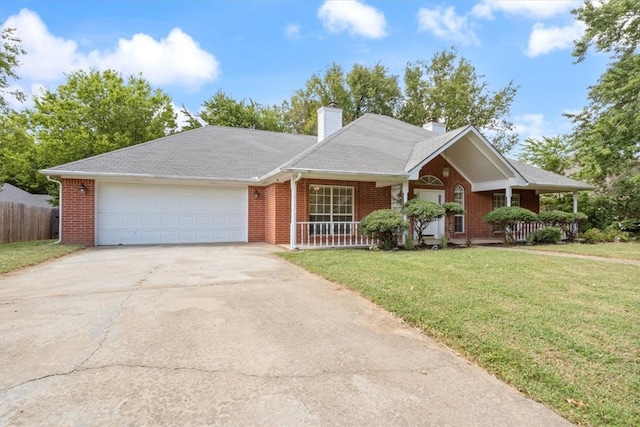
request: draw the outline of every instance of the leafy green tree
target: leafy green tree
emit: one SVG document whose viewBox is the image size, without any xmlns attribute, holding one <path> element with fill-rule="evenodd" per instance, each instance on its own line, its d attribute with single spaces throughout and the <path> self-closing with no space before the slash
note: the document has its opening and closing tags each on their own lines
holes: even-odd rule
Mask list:
<svg viewBox="0 0 640 427">
<path fill-rule="evenodd" d="M 543 169 L 549 171 L 562 175 L 571 167 L 572 163 L 570 157 L 570 144 L 566 137 L 559 136 L 553 137 L 542 137 L 542 139 L 528 138 L 524 140 L 524 144 L 520 152 L 519 157 L 520 161 L 529 164 L 534 165 Z"/>
<path fill-rule="evenodd" d="M 38 173 L 38 166 L 36 147 L 33 137 L 27 132 L 28 126 L 25 114 L 11 111 L 5 114 L 0 115 L 0 182 L 6 182 L 32 193 L 46 193 L 49 186 L 45 177 Z"/>
<path fill-rule="evenodd" d="M 420 243 L 423 243 L 423 234 L 429 224 L 436 220 L 445 216 L 447 210 L 441 205 L 432 201 L 418 198 L 414 198 L 407 202 L 404 207 L 404 212 L 412 222 L 415 232 L 420 240 Z"/>
<path fill-rule="evenodd" d="M 200 120 L 198 120 L 197 115 L 192 114 L 183 104 L 181 107 L 181 113 L 185 116 L 187 120 L 186 124 L 181 127 L 180 131 L 184 131 L 199 128 L 203 126 Z"/>
<path fill-rule="evenodd" d="M 582 21 L 586 26 L 585 32 L 581 39 L 577 40 L 574 47 L 573 55 L 580 61 L 584 60 L 588 51 L 589 47 L 593 46 L 597 51 L 606 52 L 611 52 L 618 58 L 635 52 L 640 42 L 640 3 L 636 0 L 610 0 L 605 2 L 584 1 L 580 8 L 575 8 L 572 12 L 578 20 Z"/>
<path fill-rule="evenodd" d="M 311 78 L 306 82 L 305 88 L 295 91 L 287 105 L 286 119 L 293 132 L 305 134 L 317 134 L 317 109 L 334 101 L 343 111 L 343 123 L 347 124 L 361 116 L 367 113 L 373 113 L 393 116 L 402 100 L 397 76 L 391 75 L 386 67 L 379 64 L 371 67 L 367 67 L 357 64 L 346 74 L 341 66 L 334 63 L 327 68 L 322 75 L 313 74 Z"/>
<path fill-rule="evenodd" d="M 573 11 L 575 17 L 586 25 L 585 35 L 576 42 L 573 54 L 580 63 L 585 57 L 590 46 L 597 51 L 610 53 L 613 60 L 595 85 L 589 88 L 589 103 L 579 114 L 567 114 L 574 121 L 573 145 L 578 163 L 581 167 L 581 176 L 591 182 L 605 186 L 607 178 L 627 175 L 637 166 L 640 154 L 640 55 L 637 50 L 640 45 L 640 2 L 633 0 L 612 0 L 596 4 L 588 1 L 581 7 Z"/>
<path fill-rule="evenodd" d="M 283 132 L 287 130 L 284 121 L 284 113 L 280 107 L 275 106 L 271 107 L 261 105 L 251 100 L 246 104 L 244 100 L 238 101 L 219 90 L 215 95 L 203 103 L 203 110 L 196 115 L 209 125 L 227 126 L 241 128 L 248 128 Z M 189 122 L 196 127 L 192 120 Z"/>
<path fill-rule="evenodd" d="M 8 103 L 5 96 L 10 95 L 22 103 L 26 98 L 24 93 L 18 89 L 13 90 L 9 90 L 9 79 L 17 80 L 19 77 L 16 73 L 15 69 L 20 65 L 19 56 L 26 54 L 25 50 L 21 47 L 19 39 L 14 36 L 15 28 L 3 28 L 0 34 L 0 100 L 0 113 L 5 113 L 8 109 Z"/>
<path fill-rule="evenodd" d="M 456 49 L 436 53 L 429 62 L 418 61 L 407 64 L 404 75 L 405 89 L 405 97 L 397 116 L 399 119 L 421 127 L 430 117 L 446 121 L 448 129 L 452 129 L 471 124 L 493 135 L 492 142 L 495 147 L 502 152 L 509 152 L 518 141 L 518 136 L 514 131 L 514 126 L 507 118 L 510 112 L 510 107 L 517 92 L 517 87 L 511 82 L 497 91 L 490 90 L 484 76 L 477 74 L 475 68 L 463 57 L 459 58 Z"/>
<path fill-rule="evenodd" d="M 37 145 L 39 167 L 43 168 L 58 165 L 162 137 L 176 130 L 175 116 L 170 97 L 159 90 L 153 90 L 147 81 L 141 77 L 131 76 L 126 80 L 119 73 L 109 70 L 101 72 L 93 71 L 77 71 L 67 75 L 67 81 L 54 92 L 48 90 L 35 99 L 35 106 L 28 114 Z"/>
</svg>

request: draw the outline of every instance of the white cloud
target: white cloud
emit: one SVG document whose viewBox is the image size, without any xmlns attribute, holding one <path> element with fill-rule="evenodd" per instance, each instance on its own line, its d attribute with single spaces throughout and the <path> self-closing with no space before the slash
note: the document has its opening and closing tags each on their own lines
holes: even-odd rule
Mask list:
<svg viewBox="0 0 640 427">
<path fill-rule="evenodd" d="M 573 47 L 573 41 L 580 38 L 584 34 L 585 26 L 580 20 L 563 27 L 557 27 L 553 26 L 547 27 L 542 23 L 535 23 L 529 38 L 528 48 L 525 52 L 527 56 L 534 57 L 545 54 L 558 49 L 567 49 Z"/>
<path fill-rule="evenodd" d="M 495 12 L 501 12 L 508 15 L 515 15 L 535 19 L 548 18 L 558 14 L 564 13 L 580 5 L 582 1 L 570 0 L 520 0 L 516 1 L 510 0 L 483 0 L 482 2 L 475 4 L 470 13 L 477 18 L 489 19 L 493 19 Z"/>
<path fill-rule="evenodd" d="M 549 133 L 544 118 L 544 114 L 526 114 L 515 117 L 514 124 L 516 132 L 518 133 L 521 139 L 532 138 L 540 139 L 544 135 Z"/>
<path fill-rule="evenodd" d="M 51 34 L 45 24 L 37 14 L 27 9 L 23 9 L 16 15 L 11 16 L 4 22 L 3 27 L 14 27 L 23 47 L 28 54 L 20 58 L 22 64 L 17 71 L 22 78 L 38 81 L 55 81 L 61 79 L 63 74 L 80 69 L 114 69 L 125 74 L 141 74 L 153 85 L 170 84 L 193 88 L 215 79 L 220 75 L 220 65 L 214 56 L 201 48 L 193 38 L 178 28 L 172 30 L 167 37 L 158 41 L 145 34 L 136 34 L 130 39 L 120 39 L 116 48 L 112 51 L 101 51 L 95 50 L 87 54 L 78 51 L 78 43 Z"/>
<path fill-rule="evenodd" d="M 434 9 L 420 8 L 418 12 L 418 30 L 430 32 L 442 39 L 449 40 L 465 44 L 479 44 L 479 40 L 474 32 L 470 27 L 467 17 L 457 15 L 453 7 L 449 7 L 445 9 L 438 7 Z"/>
<path fill-rule="evenodd" d="M 174 28 L 169 34 L 167 38 L 157 41 L 148 35 L 140 33 L 135 35 L 130 39 L 119 39 L 117 49 L 111 53 L 96 51 L 92 51 L 89 55 L 90 62 L 97 64 L 99 69 L 105 69 L 112 68 L 127 74 L 135 74 L 141 71 L 144 78 L 155 84 L 173 84 L 193 88 L 197 87 L 204 82 L 213 80 L 220 75 L 220 68 L 218 62 L 213 55 L 201 49 L 199 45 L 188 35 L 178 28 Z"/>
<path fill-rule="evenodd" d="M 285 29 L 285 33 L 288 38 L 299 38 L 300 36 L 300 26 L 297 24 L 288 24 Z"/>
<path fill-rule="evenodd" d="M 347 31 L 352 35 L 358 35 L 363 37 L 376 39 L 381 38 L 387 35 L 386 28 L 387 24 L 383 13 L 377 9 L 373 7 L 356 0 L 345 0 L 341 1 L 331 0 L 326 0 L 322 6 L 318 9 L 318 16 L 327 30 L 333 33 L 338 33 L 343 31 Z"/>
</svg>

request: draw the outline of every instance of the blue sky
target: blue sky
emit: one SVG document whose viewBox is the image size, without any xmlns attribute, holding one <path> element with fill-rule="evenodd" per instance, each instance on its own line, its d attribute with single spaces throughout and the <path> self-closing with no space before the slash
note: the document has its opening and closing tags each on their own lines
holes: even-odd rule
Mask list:
<svg viewBox="0 0 640 427">
<path fill-rule="evenodd" d="M 64 74 L 77 69 L 115 69 L 127 74 L 140 72 L 154 86 L 169 94 L 177 106 L 183 105 L 196 113 L 203 102 L 220 90 L 237 99 L 252 99 L 261 104 L 279 104 L 304 84 L 313 73 L 320 73 L 333 61 L 349 71 L 355 62 L 368 66 L 380 63 L 401 77 L 407 61 L 430 60 L 434 53 L 453 46 L 485 76 L 490 88 L 499 89 L 512 80 L 520 88 L 510 112 L 521 138 L 551 136 L 571 131 L 571 124 L 561 113 L 580 110 L 586 103 L 587 86 L 595 84 L 609 60 L 603 55 L 590 54 L 583 63 L 573 64 L 572 43 L 584 30 L 569 11 L 581 1 L 485 1 L 347 0 L 249 1 L 63 1 L 22 1 L 4 0 L 0 8 L 1 26 L 14 26 L 27 54 L 17 72 L 22 78 L 14 84 L 29 94 L 37 94 L 42 86 L 53 90 L 65 81 Z"/>
</svg>

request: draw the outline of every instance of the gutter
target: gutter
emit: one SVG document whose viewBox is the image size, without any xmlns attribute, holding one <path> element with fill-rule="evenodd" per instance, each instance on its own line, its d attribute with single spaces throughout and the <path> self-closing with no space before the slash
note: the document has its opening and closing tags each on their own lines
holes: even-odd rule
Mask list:
<svg viewBox="0 0 640 427">
<path fill-rule="evenodd" d="M 59 187 L 59 232 L 58 230 L 59 237 L 57 241 L 50 244 L 52 244 L 52 245 L 61 243 L 62 233 L 62 187 L 61 182 L 57 180 L 52 178 L 48 175 L 46 175 L 46 177 L 48 181 L 57 183 Z"/>
</svg>

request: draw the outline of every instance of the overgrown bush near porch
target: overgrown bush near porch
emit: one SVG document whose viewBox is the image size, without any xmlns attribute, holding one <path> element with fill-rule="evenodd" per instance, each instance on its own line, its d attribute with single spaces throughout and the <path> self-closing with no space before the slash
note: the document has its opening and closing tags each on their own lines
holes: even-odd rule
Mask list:
<svg viewBox="0 0 640 427">
<path fill-rule="evenodd" d="M 584 214 L 579 212 L 575 213 L 571 213 L 558 210 L 546 210 L 548 211 L 543 211 L 538 214 L 538 220 L 547 226 L 560 228 L 564 233 L 567 240 L 571 242 L 575 240 L 579 229 L 579 225 L 587 221 L 587 216 Z"/>
<path fill-rule="evenodd" d="M 382 210 L 377 210 L 366 216 L 360 222 L 360 230 L 362 234 L 368 234 L 372 235 L 378 239 L 378 248 L 385 250 L 390 250 L 398 246 L 397 236 L 407 229 L 407 224 L 401 213 L 391 209 L 384 209 Z"/>
</svg>

